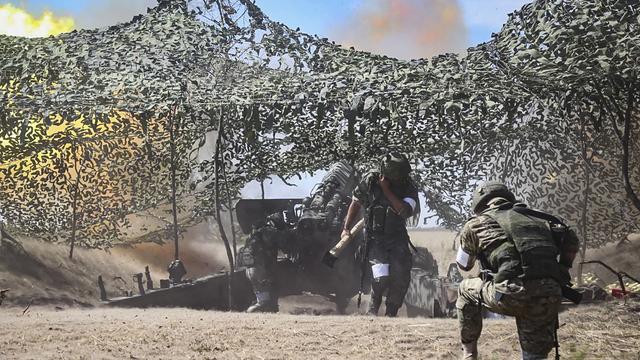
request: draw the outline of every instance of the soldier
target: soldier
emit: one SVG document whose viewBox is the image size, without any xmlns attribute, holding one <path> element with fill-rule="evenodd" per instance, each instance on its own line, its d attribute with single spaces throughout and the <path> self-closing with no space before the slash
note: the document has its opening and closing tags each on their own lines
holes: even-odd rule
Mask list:
<svg viewBox="0 0 640 360">
<path fill-rule="evenodd" d="M 409 285 L 412 262 L 412 255 L 409 248 L 410 242 L 406 227 L 406 220 L 418 211 L 419 200 L 416 187 L 410 177 L 411 166 L 404 154 L 390 153 L 382 158 L 379 171 L 370 171 L 353 191 L 353 197 L 345 221 L 341 237 L 350 236 L 349 230 L 361 208 L 365 208 L 365 234 L 368 244 L 368 257 L 373 276 L 371 297 L 368 314 L 377 316 L 384 292 L 388 291 L 386 298 L 386 316 L 395 317 L 402 304 Z"/>
<path fill-rule="evenodd" d="M 266 218 L 266 222 L 255 226 L 246 244 L 239 252 L 239 266 L 247 266 L 246 273 L 253 287 L 257 302 L 248 308 L 246 312 L 278 312 L 278 296 L 275 284 L 275 269 L 279 250 L 289 250 L 295 244 L 296 238 L 291 219 L 287 219 L 285 215 L 291 215 L 286 212 L 271 214 Z"/>
<path fill-rule="evenodd" d="M 456 306 L 460 325 L 463 359 L 478 359 L 477 343 L 482 327 L 482 306 L 498 314 L 515 316 L 523 359 L 544 359 L 557 342 L 557 318 L 563 290 L 570 280 L 568 271 L 578 250 L 578 240 L 574 232 L 553 216 L 528 208 L 523 204 L 515 203 L 515 195 L 503 184 L 492 180 L 479 186 L 473 194 L 472 209 L 475 214 L 465 225 L 460 236 L 460 245 L 456 258 L 459 267 L 466 271 L 472 269 L 477 258 L 481 262 L 481 278 L 466 279 L 461 282 Z"/>
</svg>

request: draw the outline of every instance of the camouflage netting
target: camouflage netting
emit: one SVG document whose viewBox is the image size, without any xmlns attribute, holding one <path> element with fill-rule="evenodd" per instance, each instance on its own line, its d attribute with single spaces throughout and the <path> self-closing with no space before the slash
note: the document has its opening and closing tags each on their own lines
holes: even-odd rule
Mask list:
<svg viewBox="0 0 640 360">
<path fill-rule="evenodd" d="M 127 23 L 104 29 L 76 31 L 54 37 L 34 39 L 0 36 L 0 122 L 0 209 L 9 223 L 24 230 L 65 238 L 76 233 L 86 246 L 106 246 L 120 237 L 130 214 L 173 202 L 192 218 L 212 213 L 216 174 L 225 175 L 232 195 L 247 182 L 275 174 L 287 178 L 305 171 L 315 171 L 345 157 L 365 168 L 373 166 L 378 156 L 391 149 L 406 152 L 415 162 L 416 176 L 429 207 L 442 225 L 455 229 L 468 217 L 467 192 L 481 179 L 498 178 L 513 186 L 520 197 L 531 205 L 559 213 L 574 225 L 581 225 L 593 245 L 608 241 L 636 227 L 640 203 L 634 191 L 640 184 L 639 152 L 636 87 L 640 52 L 637 0 L 539 0 L 514 13 L 493 40 L 469 49 L 466 55 L 444 54 L 433 58 L 405 61 L 345 48 L 270 20 L 251 1 L 176 1 L 162 0 L 157 7 Z"/>
</svg>

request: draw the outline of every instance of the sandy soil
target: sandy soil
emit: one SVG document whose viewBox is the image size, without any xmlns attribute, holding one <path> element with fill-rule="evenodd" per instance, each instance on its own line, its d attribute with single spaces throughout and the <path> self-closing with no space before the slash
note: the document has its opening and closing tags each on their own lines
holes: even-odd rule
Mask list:
<svg viewBox="0 0 640 360">
<path fill-rule="evenodd" d="M 0 308 L 0 358 L 7 359 L 290 359 L 452 359 L 458 356 L 457 320 L 451 319 L 397 318 L 393 319 L 358 316 L 318 316 L 308 315 L 228 313 L 179 309 L 107 309 L 103 308 L 55 310 L 41 307 L 31 308 L 24 315 L 22 308 Z M 640 308 L 611 304 L 607 307 L 584 307 L 561 313 L 561 353 L 565 359 L 638 359 L 640 346 Z M 514 320 L 486 320 L 480 347 L 484 359 L 517 359 L 519 353 Z"/>
<path fill-rule="evenodd" d="M 165 257 L 170 255 L 170 244 L 156 248 L 151 244 L 131 249 L 115 249 L 110 253 L 78 249 L 77 258 L 71 261 L 66 258 L 66 246 L 42 243 L 31 239 L 21 239 L 28 255 L 0 252 L 0 287 L 12 288 L 8 298 L 0 309 L 0 359 L 310 359 L 390 359 L 403 358 L 452 359 L 458 356 L 458 327 L 456 319 L 410 319 L 403 317 L 396 319 L 373 318 L 356 315 L 342 316 L 322 316 L 333 312 L 333 305 L 321 297 L 305 295 L 284 299 L 281 304 L 281 315 L 262 315 L 178 309 L 109 309 L 91 306 L 98 304 L 95 280 L 98 274 L 108 275 L 108 292 L 113 293 L 133 288 L 130 274 L 141 270 L 145 264 L 151 265 L 154 274 L 161 273 Z M 631 302 L 624 307 L 617 301 L 605 305 L 575 308 L 561 314 L 561 352 L 564 359 L 640 359 L 640 304 Z M 514 320 L 487 320 L 480 344 L 483 359 L 515 359 L 520 357 Z M 428 247 L 438 261 L 442 274 L 455 254 L 452 245 L 455 234 L 441 231 L 418 231 L 411 234 L 415 245 Z M 614 246 L 589 253 L 595 257 L 610 260 L 617 266 L 630 272 L 639 269 L 635 254 L 640 253 L 640 240 L 636 239 L 620 248 Z M 219 269 L 221 261 L 214 256 L 197 258 L 192 259 L 194 272 L 208 272 Z M 195 241 L 185 248 L 201 254 L 219 253 L 216 248 L 201 248 L 202 241 Z M 358 313 L 352 303 L 347 311 Z M 23 315 L 23 310 L 30 302 L 31 306 Z"/>
</svg>

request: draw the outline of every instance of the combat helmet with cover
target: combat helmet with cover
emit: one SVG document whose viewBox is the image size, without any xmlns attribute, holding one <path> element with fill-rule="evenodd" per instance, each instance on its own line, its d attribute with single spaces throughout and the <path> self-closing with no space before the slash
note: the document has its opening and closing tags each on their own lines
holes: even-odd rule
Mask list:
<svg viewBox="0 0 640 360">
<path fill-rule="evenodd" d="M 380 173 L 384 176 L 392 180 L 401 181 L 408 181 L 411 170 L 411 166 L 408 159 L 404 154 L 397 152 L 390 152 L 382 157 L 380 164 Z"/>
<path fill-rule="evenodd" d="M 285 219 L 285 214 L 282 212 L 277 212 L 267 216 L 266 221 L 267 225 L 269 225 L 277 229 L 278 230 L 283 230 L 287 228 L 288 224 L 287 219 Z"/>
<path fill-rule="evenodd" d="M 508 202 L 515 203 L 515 195 L 508 189 L 506 185 L 498 181 L 488 181 L 479 185 L 473 193 L 472 204 L 472 209 L 475 214 L 478 214 L 486 208 L 489 201 L 497 197 L 505 198 Z"/>
</svg>

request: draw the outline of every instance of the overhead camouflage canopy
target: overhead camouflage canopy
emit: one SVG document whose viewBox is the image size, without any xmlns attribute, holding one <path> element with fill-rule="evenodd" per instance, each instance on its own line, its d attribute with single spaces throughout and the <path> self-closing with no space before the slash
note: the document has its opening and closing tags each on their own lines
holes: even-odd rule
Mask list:
<svg viewBox="0 0 640 360">
<path fill-rule="evenodd" d="M 270 20 L 250 0 L 189 2 L 162 0 L 157 7 L 129 22 L 104 29 L 79 31 L 38 40 L 1 36 L 0 120 L 1 212 L 13 225 L 36 232 L 81 231 L 85 246 L 103 245 L 118 237 L 127 215 L 169 202 L 193 210 L 194 216 L 214 213 L 214 180 L 226 176 L 232 194 L 245 184 L 276 173 L 284 178 L 324 168 L 333 161 L 347 158 L 365 169 L 374 165 L 379 155 L 391 149 L 407 153 L 415 161 L 416 175 L 429 207 L 442 225 L 455 228 L 467 218 L 468 190 L 484 178 L 504 178 L 524 200 L 543 209 L 558 211 L 574 225 L 581 224 L 596 236 L 629 230 L 637 224 L 638 204 L 634 209 L 634 189 L 640 185 L 640 172 L 633 154 L 639 150 L 635 93 L 639 55 L 638 2 L 629 0 L 537 1 L 512 14 L 503 28 L 491 41 L 469 49 L 466 55 L 445 54 L 429 59 L 405 61 L 346 48 Z M 209 150 L 221 157 L 205 156 Z M 585 201 L 583 189 L 592 195 Z"/>
</svg>

